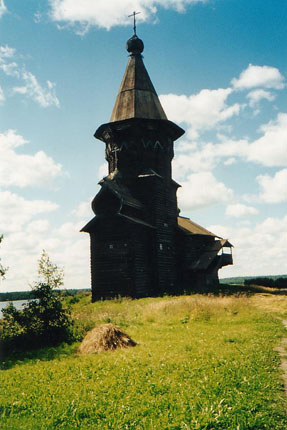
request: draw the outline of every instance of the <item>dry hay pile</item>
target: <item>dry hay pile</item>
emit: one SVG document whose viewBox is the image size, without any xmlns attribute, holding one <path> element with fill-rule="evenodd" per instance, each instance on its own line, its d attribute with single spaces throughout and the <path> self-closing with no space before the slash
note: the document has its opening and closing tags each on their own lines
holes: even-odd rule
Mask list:
<svg viewBox="0 0 287 430">
<path fill-rule="evenodd" d="M 79 353 L 82 354 L 97 353 L 103 351 L 114 350 L 118 348 L 126 348 L 131 346 L 135 346 L 136 344 L 126 333 L 122 332 L 120 328 L 114 325 L 109 323 L 110 324 L 103 324 L 87 333 L 80 346 L 78 350 Z"/>
</svg>

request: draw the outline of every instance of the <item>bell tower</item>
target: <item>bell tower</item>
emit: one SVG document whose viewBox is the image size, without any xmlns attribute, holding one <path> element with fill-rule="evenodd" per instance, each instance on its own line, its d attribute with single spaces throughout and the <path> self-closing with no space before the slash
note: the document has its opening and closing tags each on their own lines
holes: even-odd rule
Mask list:
<svg viewBox="0 0 287 430">
<path fill-rule="evenodd" d="M 121 294 L 135 297 L 155 295 L 174 290 L 176 282 L 176 260 L 175 237 L 178 213 L 176 192 L 179 185 L 172 179 L 171 164 L 174 154 L 174 143 L 184 132 L 180 127 L 168 120 L 143 62 L 142 53 L 144 49 L 143 41 L 135 34 L 127 41 L 126 48 L 129 53 L 129 59 L 109 122 L 100 126 L 94 136 L 105 144 L 105 154 L 109 167 L 109 174 L 100 181 L 101 189 L 92 202 L 92 206 L 95 216 L 82 230 L 89 233 L 91 238 L 91 264 L 93 300 L 103 297 L 110 297 Z"/>
</svg>

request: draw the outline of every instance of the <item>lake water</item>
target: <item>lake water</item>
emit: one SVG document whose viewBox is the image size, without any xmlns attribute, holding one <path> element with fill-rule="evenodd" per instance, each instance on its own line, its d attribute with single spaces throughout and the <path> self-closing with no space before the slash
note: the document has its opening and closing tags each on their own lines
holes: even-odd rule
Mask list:
<svg viewBox="0 0 287 430">
<path fill-rule="evenodd" d="M 28 300 L 16 300 L 11 302 L 13 303 L 13 304 L 18 310 L 22 308 L 24 304 L 28 303 Z M 2 309 L 7 307 L 8 306 L 10 302 L 8 301 L 3 301 L 1 302 L 0 303 L 0 318 L 2 318 Z"/>
</svg>

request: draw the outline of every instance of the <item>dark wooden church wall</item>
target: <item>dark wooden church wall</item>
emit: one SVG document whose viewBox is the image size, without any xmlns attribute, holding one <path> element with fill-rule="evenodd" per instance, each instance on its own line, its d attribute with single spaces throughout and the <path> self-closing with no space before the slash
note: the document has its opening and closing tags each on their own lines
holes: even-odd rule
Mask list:
<svg viewBox="0 0 287 430">
<path fill-rule="evenodd" d="M 176 277 L 174 239 L 174 222 L 168 213 L 172 203 L 167 198 L 167 188 L 169 184 L 168 181 L 158 179 L 155 183 L 154 192 L 153 209 L 154 219 L 154 223 L 156 227 L 155 236 L 155 253 L 157 264 L 157 276 L 158 288 L 160 293 L 167 292 L 173 287 L 176 281 Z"/>
<path fill-rule="evenodd" d="M 135 290 L 134 265 L 134 259 L 133 242 L 126 233 L 126 231 L 119 222 L 110 219 L 102 222 L 95 232 L 91 233 L 91 244 L 92 292 L 93 300 L 111 297 L 118 295 L 128 296 L 132 296 Z M 131 235 L 133 233 L 131 227 Z"/>
<path fill-rule="evenodd" d="M 153 288 L 154 284 L 153 281 L 152 258 L 152 254 L 150 251 L 150 246 L 152 242 L 152 235 L 148 228 L 144 227 L 139 227 L 135 230 L 133 239 L 134 241 L 134 254 L 135 276 L 135 297 L 145 297 L 153 294 Z"/>
</svg>

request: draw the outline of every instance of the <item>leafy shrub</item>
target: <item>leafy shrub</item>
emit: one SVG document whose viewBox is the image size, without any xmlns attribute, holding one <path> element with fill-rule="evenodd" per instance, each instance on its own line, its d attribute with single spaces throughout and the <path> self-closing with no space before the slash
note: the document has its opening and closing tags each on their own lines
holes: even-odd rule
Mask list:
<svg viewBox="0 0 287 430">
<path fill-rule="evenodd" d="M 0 329 L 0 338 L 4 351 L 16 349 L 28 350 L 28 349 L 47 345 L 51 346 L 56 345 L 64 341 L 68 342 L 73 339 L 73 322 L 71 317 L 69 308 L 64 306 L 59 293 L 54 291 L 54 288 L 63 285 L 63 271 L 50 262 L 48 255 L 43 251 L 39 264 L 39 273 L 41 280 L 33 286 L 33 291 L 35 299 L 27 303 L 23 310 L 17 310 L 12 303 L 5 309 L 2 310 L 3 316 Z"/>
</svg>

